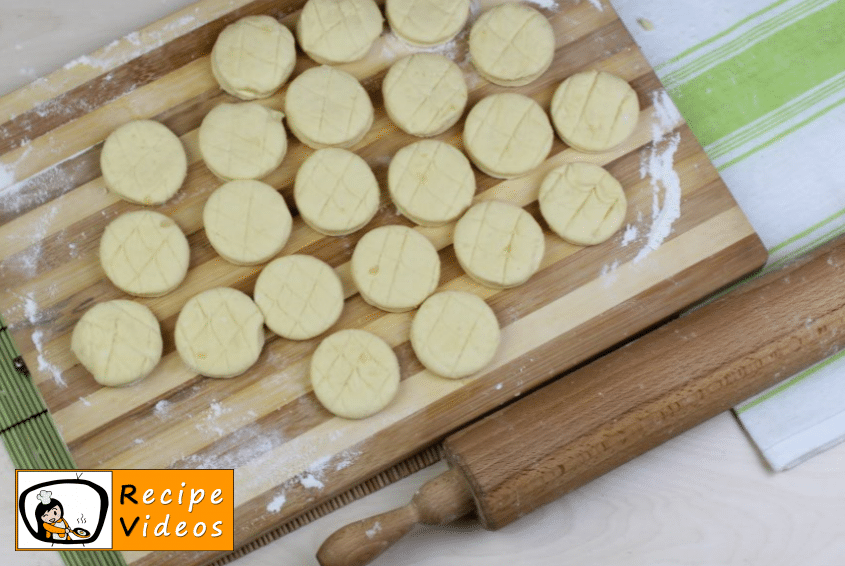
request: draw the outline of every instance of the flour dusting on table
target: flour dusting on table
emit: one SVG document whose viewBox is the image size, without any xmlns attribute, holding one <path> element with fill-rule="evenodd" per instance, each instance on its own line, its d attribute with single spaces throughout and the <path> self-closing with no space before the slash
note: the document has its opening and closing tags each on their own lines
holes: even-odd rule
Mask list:
<svg viewBox="0 0 845 566">
<path fill-rule="evenodd" d="M 286 496 L 284 492 L 274 497 L 274 499 L 269 502 L 266 507 L 266 511 L 273 513 L 278 513 L 282 508 L 286 502 Z"/>
</svg>

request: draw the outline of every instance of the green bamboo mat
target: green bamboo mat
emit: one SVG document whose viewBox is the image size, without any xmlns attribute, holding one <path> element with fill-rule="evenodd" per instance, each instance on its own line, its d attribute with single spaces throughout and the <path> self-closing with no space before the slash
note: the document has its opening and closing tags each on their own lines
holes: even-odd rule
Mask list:
<svg viewBox="0 0 845 566">
<path fill-rule="evenodd" d="M 14 344 L 3 319 L 0 315 L 0 435 L 16 469 L 76 469 L 74 462 L 45 404 L 33 382 L 29 371 L 19 351 Z M 120 552 L 105 551 L 58 551 L 67 566 L 127 566 Z"/>
</svg>

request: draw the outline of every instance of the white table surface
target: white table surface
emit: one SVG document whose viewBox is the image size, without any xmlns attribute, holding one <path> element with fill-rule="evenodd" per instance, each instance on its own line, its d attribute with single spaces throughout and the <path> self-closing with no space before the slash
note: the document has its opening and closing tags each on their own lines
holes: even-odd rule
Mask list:
<svg viewBox="0 0 845 566">
<path fill-rule="evenodd" d="M 731 413 L 724 413 L 498 532 L 486 532 L 470 520 L 446 527 L 416 528 L 408 537 L 373 563 L 378 566 L 460 564 L 464 566 L 571 564 L 614 566 L 704 565 L 845 566 L 845 445 L 840 445 L 783 474 L 769 472 Z M 115 1 L 111 0 L 0 0 L 0 93 L 6 93 L 186 5 L 190 0 Z M 330 533 L 349 522 L 404 504 L 422 483 L 446 469 L 441 463 L 327 516 L 233 563 L 237 566 L 316 566 L 315 551 Z M 14 469 L 4 449 L 0 452 L 0 512 L 0 562 L 6 566 L 62 565 L 57 552 L 14 552 Z M 629 29 L 635 25 L 642 5 L 632 0 L 612 0 Z"/>
</svg>

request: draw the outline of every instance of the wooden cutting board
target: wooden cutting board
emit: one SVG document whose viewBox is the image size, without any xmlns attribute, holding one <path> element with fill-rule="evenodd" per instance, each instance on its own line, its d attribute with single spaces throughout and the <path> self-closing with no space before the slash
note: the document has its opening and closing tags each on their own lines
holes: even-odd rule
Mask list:
<svg viewBox="0 0 845 566">
<path fill-rule="evenodd" d="M 343 238 L 322 237 L 295 217 L 292 237 L 282 253 L 310 253 L 332 264 L 342 276 L 348 297 L 338 328 L 362 327 L 387 339 L 400 358 L 403 382 L 396 400 L 382 413 L 360 422 L 334 418 L 319 405 L 309 388 L 306 367 L 317 340 L 296 343 L 270 336 L 257 366 L 231 381 L 210 379 L 191 374 L 174 352 L 173 329 L 178 312 L 190 297 L 210 287 L 226 285 L 251 293 L 259 268 L 234 266 L 217 257 L 202 231 L 201 214 L 206 197 L 221 183 L 203 166 L 197 151 L 197 126 L 211 107 L 232 99 L 216 87 L 207 56 L 220 29 L 243 15 L 267 13 L 292 26 L 304 1 L 204 0 L 0 99 L 0 184 L 0 231 L 0 309 L 79 468 L 236 468 L 236 548 L 432 444 L 460 426 L 653 325 L 760 266 L 767 256 L 763 246 L 683 120 L 675 112 L 653 71 L 606 0 L 539 2 L 555 29 L 558 44 L 554 64 L 537 82 L 514 90 L 498 87 L 478 78 L 467 58 L 465 34 L 440 50 L 466 70 L 471 105 L 489 93 L 508 91 L 527 93 L 547 109 L 555 87 L 567 76 L 584 69 L 606 70 L 627 79 L 637 91 L 642 109 L 636 132 L 621 148 L 605 154 L 584 155 L 556 141 L 549 160 L 525 178 L 501 182 L 476 171 L 479 199 L 495 198 L 518 203 L 540 219 L 536 200 L 539 183 L 551 168 L 574 159 L 602 164 L 623 183 L 630 203 L 624 230 L 603 245 L 581 249 L 546 231 L 546 255 L 540 272 L 520 288 L 497 292 L 472 283 L 458 267 L 450 242 L 452 227 L 418 229 L 439 248 L 443 264 L 440 289 L 467 289 L 489 300 L 503 328 L 503 342 L 493 363 L 479 375 L 459 381 L 441 379 L 424 371 L 407 344 L 411 314 L 384 313 L 365 304 L 350 285 L 348 260 L 362 232 Z M 152 375 L 134 386 L 115 389 L 100 388 L 69 352 L 70 332 L 78 319 L 93 303 L 126 297 L 109 283 L 98 264 L 97 247 L 105 225 L 121 213 L 139 208 L 106 192 L 97 166 L 102 142 L 115 127 L 135 118 L 154 118 L 172 128 L 186 144 L 190 165 L 186 184 L 174 199 L 155 209 L 174 218 L 188 235 L 192 253 L 190 272 L 181 287 L 165 297 L 139 300 L 158 316 L 164 333 L 165 356 Z M 386 31 L 364 61 L 341 66 L 361 80 L 377 108 L 372 131 L 353 149 L 371 165 L 383 188 L 382 207 L 369 228 L 390 223 L 409 224 L 390 203 L 384 187 L 391 155 L 414 139 L 395 128 L 381 109 L 380 82 L 391 62 L 412 51 Z M 266 179 L 292 204 L 292 184 L 298 166 L 312 151 L 293 139 L 283 165 Z M 133 565 L 165 563 L 168 553 L 126 553 Z M 462 122 L 439 138 L 460 147 Z M 188 565 L 207 562 L 212 554 L 196 552 L 179 558 Z M 261 103 L 274 108 L 282 107 L 284 91 Z M 483 0 L 473 4 L 473 15 L 499 2 Z M 315 64 L 300 54 L 295 74 Z"/>
</svg>

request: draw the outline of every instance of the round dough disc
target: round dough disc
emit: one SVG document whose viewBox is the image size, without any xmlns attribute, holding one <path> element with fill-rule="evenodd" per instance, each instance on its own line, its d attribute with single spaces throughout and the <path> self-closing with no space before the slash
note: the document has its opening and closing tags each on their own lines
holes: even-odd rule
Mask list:
<svg viewBox="0 0 845 566">
<path fill-rule="evenodd" d="M 373 43 L 381 34 L 383 27 L 383 19 L 380 11 L 374 0 L 309 0 L 303 8 L 296 26 L 298 42 L 307 55 L 320 64 L 338 64 L 360 60 L 368 53 Z"/>
<path fill-rule="evenodd" d="M 493 83 L 504 86 L 522 86 L 534 81 L 548 69 L 554 57 L 555 45 L 554 32 L 547 18 L 531 7 L 515 2 L 507 2 L 491 9 L 480 16 L 471 29 L 469 40 L 469 49 L 473 64 L 480 75 Z"/>
<path fill-rule="evenodd" d="M 185 236 L 177 224 L 168 217 L 154 211 L 142 210 L 124 214 L 115 219 L 106 227 L 100 242 L 100 262 L 107 276 L 115 286 L 132 295 L 147 297 L 161 296 L 175 289 L 185 277 L 189 264 L 189 246 Z"/>
<path fill-rule="evenodd" d="M 416 136 L 427 137 L 440 134 L 455 124 L 462 114 L 467 102 L 467 88 L 462 71 L 454 62 L 441 55 L 430 53 L 417 53 L 401 59 L 391 66 L 382 83 L 382 88 L 385 110 L 392 121 L 405 132 Z"/>
<path fill-rule="evenodd" d="M 246 294 L 234 289 L 221 287 L 211 289 L 194 296 L 185 304 L 176 321 L 175 334 L 176 349 L 187 366 L 201 375 L 216 378 L 229 378 L 242 374 L 256 362 L 264 345 L 263 316 L 253 301 Z"/>
<path fill-rule="evenodd" d="M 178 137 L 165 126 L 157 122 L 149 120 L 136 120 L 120 126 L 105 140 L 100 158 L 101 169 L 104 181 L 107 187 L 124 200 L 143 205 L 153 205 L 163 203 L 172 197 L 182 185 L 187 173 L 187 159 L 184 147 Z"/>
<path fill-rule="evenodd" d="M 349 147 L 359 142 L 372 126 L 374 115 L 372 103 L 367 93 L 358 81 L 352 75 L 325 65 L 307 70 L 294 79 L 288 87 L 285 99 L 285 108 L 288 126 L 301 142 L 315 149 L 327 147 Z"/>
<path fill-rule="evenodd" d="M 434 140 L 422 140 L 402 148 L 391 160 L 388 171 L 388 185 L 390 194 L 399 211 L 405 216 L 419 224 L 429 226 L 439 226 L 457 219 L 470 205 L 476 189 L 474 174 L 467 158 L 456 148 L 443 142 Z"/>
<path fill-rule="evenodd" d="M 570 163 L 557 168 L 550 172 L 541 185 L 539 195 L 539 202 L 542 215 L 553 231 L 572 244 L 585 246 L 599 244 L 609 239 L 621 226 L 626 216 L 627 202 L 622 186 L 612 175 L 600 166 L 588 163 Z"/>
<path fill-rule="evenodd" d="M 594 152 L 606 151 L 620 144 L 631 135 L 636 126 L 639 115 L 639 102 L 635 91 L 625 80 L 606 72 L 586 71 L 569 77 L 560 84 L 554 93 L 551 104 L 551 115 L 556 130 L 561 139 L 570 146 L 581 151 Z"/>
<path fill-rule="evenodd" d="M 430 46 L 446 43 L 455 37 L 463 28 L 469 16 L 470 0 L 386 0 L 386 16 L 391 28 L 396 35 L 405 41 L 413 45 Z"/>
<path fill-rule="evenodd" d="M 292 218 L 283 197 L 272 187 L 262 182 L 253 180 L 237 180 L 226 183 L 213 192 L 206 202 L 203 212 L 203 221 L 206 234 L 212 246 L 227 261 L 240 265 L 254 265 L 266 262 L 282 250 L 291 233 Z"/>
<path fill-rule="evenodd" d="M 294 189 L 294 197 L 297 208 L 304 221 L 315 230 L 323 234 L 335 236 L 344 235 L 354 232 L 365 226 L 376 214 L 379 204 L 379 188 L 375 175 L 363 159 L 350 151 L 336 148 L 327 148 L 316 151 L 302 164 L 296 175 Z"/>
<path fill-rule="evenodd" d="M 411 326 L 410 341 L 416 356 L 427 369 L 440 376 L 450 378 L 460 378 L 468 376 L 481 370 L 492 360 L 500 341 L 500 330 L 496 316 L 484 300 L 471 293 L 455 291 L 445 291 L 433 295 L 424 302 L 415 315 Z"/>
<path fill-rule="evenodd" d="M 127 300 L 114 300 L 95 305 L 84 314 L 74 328 L 71 343 L 71 350 L 80 362 L 93 376 L 98 383 L 107 386 L 118 386 L 128 384 L 147 376 L 160 361 L 163 346 L 160 326 L 154 315 L 146 306 Z"/>
<path fill-rule="evenodd" d="M 351 259 L 352 278 L 363 299 L 370 304 L 380 309 L 391 312 L 402 312 L 413 309 L 425 300 L 437 287 L 440 277 L 440 259 L 437 251 L 427 238 L 411 228 L 397 225 L 388 225 L 371 230 L 357 243 Z"/>
<path fill-rule="evenodd" d="M 508 288 L 517 286 L 525 282 L 538 270 L 543 257 L 545 244 L 542 229 L 533 216 L 518 206 L 498 201 L 485 201 L 472 206 L 456 225 L 454 237 L 454 249 L 459 263 L 468 275 L 485 286 L 496 288 Z"/>
<path fill-rule="evenodd" d="M 235 104 L 225 103 L 220 104 L 210 111 L 203 120 L 199 129 L 199 148 L 203 159 L 207 166 L 215 175 L 224 180 L 245 179 L 256 179 L 266 176 L 280 165 L 287 150 L 287 139 L 285 129 L 281 122 L 284 115 L 280 112 L 253 102 Z"/>
<path fill-rule="evenodd" d="M 322 405 L 335 415 L 350 419 L 360 419 L 373 415 L 387 406 L 397 393 L 400 380 L 400 369 L 397 357 L 389 345 L 380 338 L 364 330 L 346 329 L 335 333 L 323 340 L 315 351 L 310 364 L 310 378 L 315 395 Z"/>
<path fill-rule="evenodd" d="M 466 150 L 475 165 L 490 176 L 507 179 L 524 175 L 540 165 L 546 158 L 551 150 L 554 134 L 546 113 L 534 100 L 523 95 L 512 93 L 502 93 L 487 96 L 478 102 L 469 113 L 466 119 L 463 138 Z"/>
<path fill-rule="evenodd" d="M 264 315 L 266 325 L 275 333 L 290 340 L 305 340 L 315 337 L 329 329 L 338 319 L 343 309 L 344 295 L 340 278 L 329 265 L 311 256 L 305 255 L 291 255 L 274 260 L 263 269 L 256 282 L 254 292 L 255 302 Z"/>
<path fill-rule="evenodd" d="M 241 99 L 248 100 L 269 97 L 288 79 L 294 68 L 296 60 L 295 40 L 290 30 L 272 17 L 264 15 L 254 15 L 245 17 L 228 26 L 219 35 L 211 52 L 211 67 L 213 74 L 223 90 Z"/>
</svg>

